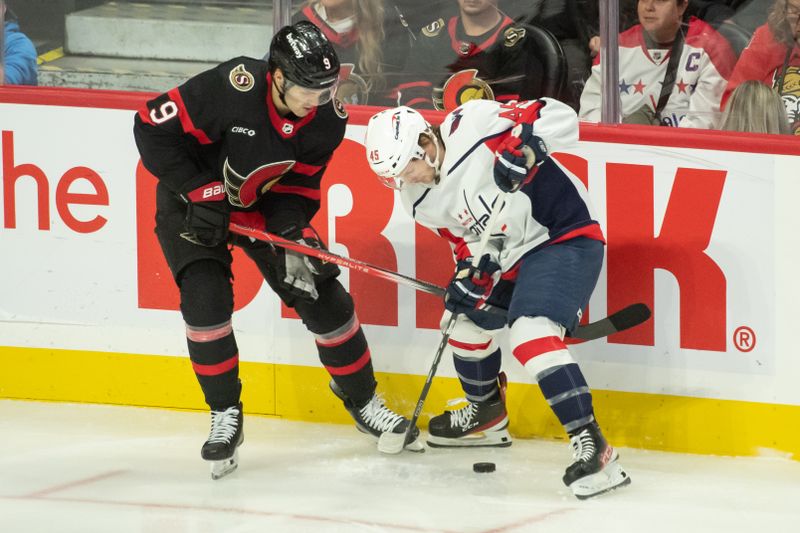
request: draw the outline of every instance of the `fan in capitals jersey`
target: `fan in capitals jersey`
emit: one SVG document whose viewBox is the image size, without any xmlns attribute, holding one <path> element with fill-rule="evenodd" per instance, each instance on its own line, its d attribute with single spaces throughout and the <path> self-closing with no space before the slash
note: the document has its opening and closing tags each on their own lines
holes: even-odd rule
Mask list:
<svg viewBox="0 0 800 533">
<path fill-rule="evenodd" d="M 514 100 L 529 99 L 541 96 L 541 81 L 543 68 L 539 59 L 532 49 L 533 41 L 527 37 L 526 29 L 507 16 L 501 14 L 490 0 L 483 0 L 488 12 L 497 17 L 497 22 L 479 35 L 468 35 L 465 29 L 463 8 L 461 14 L 448 20 L 438 19 L 421 30 L 407 67 L 409 81 L 399 87 L 399 102 L 414 108 L 432 108 L 450 111 L 471 99 L 485 99 L 506 102 Z"/>
<path fill-rule="evenodd" d="M 736 61 L 735 55 L 727 40 L 709 25 L 697 18 L 691 17 L 686 30 L 684 42 L 675 73 L 675 81 L 669 97 L 660 114 L 660 123 L 665 126 L 703 128 L 713 129 L 719 126 L 721 97 Z M 657 107 L 670 58 L 670 48 L 659 47 L 649 36 L 640 23 L 619 35 L 619 91 L 623 118 L 646 106 L 653 110 Z M 580 119 L 599 123 L 601 115 L 601 88 L 600 55 L 595 58 L 591 76 L 587 81 L 580 99 Z"/>
<path fill-rule="evenodd" d="M 595 418 L 589 386 L 564 341 L 565 332 L 575 329 L 594 289 L 603 262 L 604 238 L 583 183 L 551 157 L 551 152 L 573 146 L 578 140 L 578 118 L 570 106 L 549 98 L 508 104 L 484 100 L 471 100 L 448 114 L 440 126 L 432 127 L 416 110 L 403 106 L 376 113 L 367 124 L 366 149 L 369 164 L 384 184 L 399 189 L 403 205 L 414 220 L 449 241 L 457 266 L 446 292 L 443 329 L 454 359 L 454 366 L 468 402 L 465 407 L 436 416 L 429 422 L 429 446 L 510 446 L 498 332 L 508 326 L 512 353 L 536 382 L 570 438 L 574 459 L 562 479 L 578 498 L 588 498 L 630 483 L 630 479 L 617 461 L 618 453 L 606 441 Z M 508 310 L 506 315 L 487 312 L 487 305 Z M 481 237 L 490 231 L 486 243 Z"/>
<path fill-rule="evenodd" d="M 343 140 L 347 115 L 340 101 L 331 98 L 338 79 L 339 62 L 333 47 L 312 23 L 300 22 L 277 31 L 270 47 L 269 63 L 242 57 L 224 63 L 147 102 L 135 117 L 134 136 L 145 167 L 159 179 L 156 191 L 156 235 L 180 292 L 180 309 L 185 322 L 188 350 L 194 371 L 212 415 L 211 432 L 200 453 L 211 465 L 214 480 L 228 474 L 237 467 L 237 447 L 243 442 L 241 385 L 238 375 L 239 354 L 232 325 L 233 297 L 230 244 L 240 247 L 257 266 L 269 285 L 287 306 L 293 307 L 316 341 L 319 358 L 331 377 L 331 391 L 341 399 L 360 430 L 378 438 L 383 432 L 405 433 L 408 420 L 389 410 L 375 392 L 377 385 L 365 336 L 356 315 L 352 298 L 337 279 L 338 267 L 253 240 L 229 234 L 229 222 L 273 233 L 317 248 L 325 245 L 309 223 L 320 206 L 320 181 L 334 150 Z"/>
</svg>

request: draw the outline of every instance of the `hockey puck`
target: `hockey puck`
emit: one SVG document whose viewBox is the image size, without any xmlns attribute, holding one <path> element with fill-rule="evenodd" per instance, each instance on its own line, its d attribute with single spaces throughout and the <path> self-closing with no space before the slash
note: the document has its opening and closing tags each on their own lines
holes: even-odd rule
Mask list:
<svg viewBox="0 0 800 533">
<path fill-rule="evenodd" d="M 496 467 L 495 463 L 489 462 L 478 462 L 473 464 L 473 471 L 477 473 L 490 473 L 495 471 Z"/>
</svg>

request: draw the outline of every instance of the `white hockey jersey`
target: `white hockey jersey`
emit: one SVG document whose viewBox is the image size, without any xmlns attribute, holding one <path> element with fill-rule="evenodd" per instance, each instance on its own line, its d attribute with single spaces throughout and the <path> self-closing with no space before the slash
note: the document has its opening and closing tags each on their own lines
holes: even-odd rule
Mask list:
<svg viewBox="0 0 800 533">
<path fill-rule="evenodd" d="M 569 106 L 549 98 L 507 104 L 486 100 L 469 101 L 447 115 L 440 128 L 446 151 L 441 167 L 441 181 L 431 189 L 419 184 L 405 184 L 400 193 L 403 205 L 417 222 L 448 239 L 457 260 L 472 256 L 477 250 L 481 235 L 491 215 L 493 203 L 501 193 L 494 181 L 493 172 L 496 149 L 516 124 L 524 122 L 532 124 L 534 134 L 543 139 L 550 153 L 573 146 L 578 140 L 578 123 L 576 114 Z M 505 195 L 505 202 L 486 250 L 510 278 L 514 276 L 516 263 L 528 252 L 551 243 L 581 236 L 604 240 L 585 187 L 579 179 L 562 167 L 551 157 L 539 167 L 532 181 L 517 192 Z"/>
<path fill-rule="evenodd" d="M 713 129 L 719 127 L 721 98 L 737 58 L 727 40 L 706 23 L 692 16 L 689 22 L 681 55 L 677 67 L 672 92 L 660 115 L 662 125 Z M 641 25 L 637 25 L 619 35 L 619 91 L 623 118 L 645 105 L 655 111 L 669 61 L 670 49 L 649 48 Z M 601 87 L 600 56 L 595 59 L 590 77 L 587 81 L 580 99 L 580 119 L 598 123 L 601 118 Z"/>
</svg>

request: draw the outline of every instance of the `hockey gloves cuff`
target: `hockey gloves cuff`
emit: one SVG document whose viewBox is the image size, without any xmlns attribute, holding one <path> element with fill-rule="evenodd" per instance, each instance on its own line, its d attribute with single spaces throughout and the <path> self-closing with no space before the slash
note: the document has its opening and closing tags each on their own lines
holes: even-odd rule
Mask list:
<svg viewBox="0 0 800 533">
<path fill-rule="evenodd" d="M 227 241 L 230 216 L 230 206 L 226 198 L 221 182 L 217 181 L 205 184 L 179 196 L 187 203 L 186 216 L 184 220 L 184 231 L 179 236 L 195 244 L 207 247 L 215 247 Z"/>
<path fill-rule="evenodd" d="M 495 183 L 503 192 L 515 192 L 532 180 L 539 167 L 547 157 L 547 147 L 541 138 L 533 134 L 533 129 L 530 124 L 524 123 L 515 126 L 508 137 L 502 142 L 495 153 L 494 176 Z"/>
<path fill-rule="evenodd" d="M 446 290 L 445 303 L 445 308 L 455 314 L 481 309 L 490 295 L 493 288 L 500 277 L 500 266 L 491 259 L 490 255 L 486 254 L 481 257 L 477 268 L 472 269 L 471 264 L 471 258 L 464 260 L 458 261 L 455 274 Z"/>
</svg>

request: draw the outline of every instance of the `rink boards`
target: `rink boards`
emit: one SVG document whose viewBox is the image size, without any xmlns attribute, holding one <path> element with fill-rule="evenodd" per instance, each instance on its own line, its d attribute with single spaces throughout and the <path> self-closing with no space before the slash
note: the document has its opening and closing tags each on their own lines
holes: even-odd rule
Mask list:
<svg viewBox="0 0 800 533">
<path fill-rule="evenodd" d="M 794 226 L 800 146 L 799 141 L 719 133 L 582 125 L 580 145 L 556 156 L 561 164 L 586 182 L 608 242 L 607 259 L 588 312 L 591 321 L 639 300 L 654 309 L 654 320 L 629 332 L 573 347 L 594 391 L 597 416 L 617 445 L 691 452 L 750 455 L 773 452 L 800 459 L 800 368 L 794 336 L 793 311 L 800 289 L 795 266 L 800 260 Z M 205 408 L 186 354 L 184 331 L 176 292 L 153 233 L 153 178 L 141 167 L 131 133 L 133 113 L 147 95 L 93 91 L 7 88 L 0 91 L 0 145 L 3 223 L 0 231 L 3 271 L 0 281 L 0 397 L 142 405 L 190 409 Z M 447 248 L 431 234 L 413 225 L 392 192 L 369 175 L 361 143 L 370 108 L 352 109 L 346 139 L 335 155 L 324 180 L 321 210 L 313 224 L 326 237 L 332 251 L 443 285 L 451 272 Z M 346 422 L 346 415 L 329 391 L 312 340 L 301 324 L 268 289 L 253 266 L 237 254 L 235 330 L 241 358 L 245 411 L 302 420 Z M 356 272 L 344 272 L 340 278 L 354 295 L 383 390 L 394 407 L 411 412 L 438 342 L 441 305 L 435 298 Z M 517 362 L 507 353 L 503 365 L 510 378 L 509 405 L 515 435 L 561 437 L 561 428 Z M 452 364 L 446 354 L 425 410 L 426 416 L 441 410 L 447 399 L 460 396 Z"/>
</svg>

